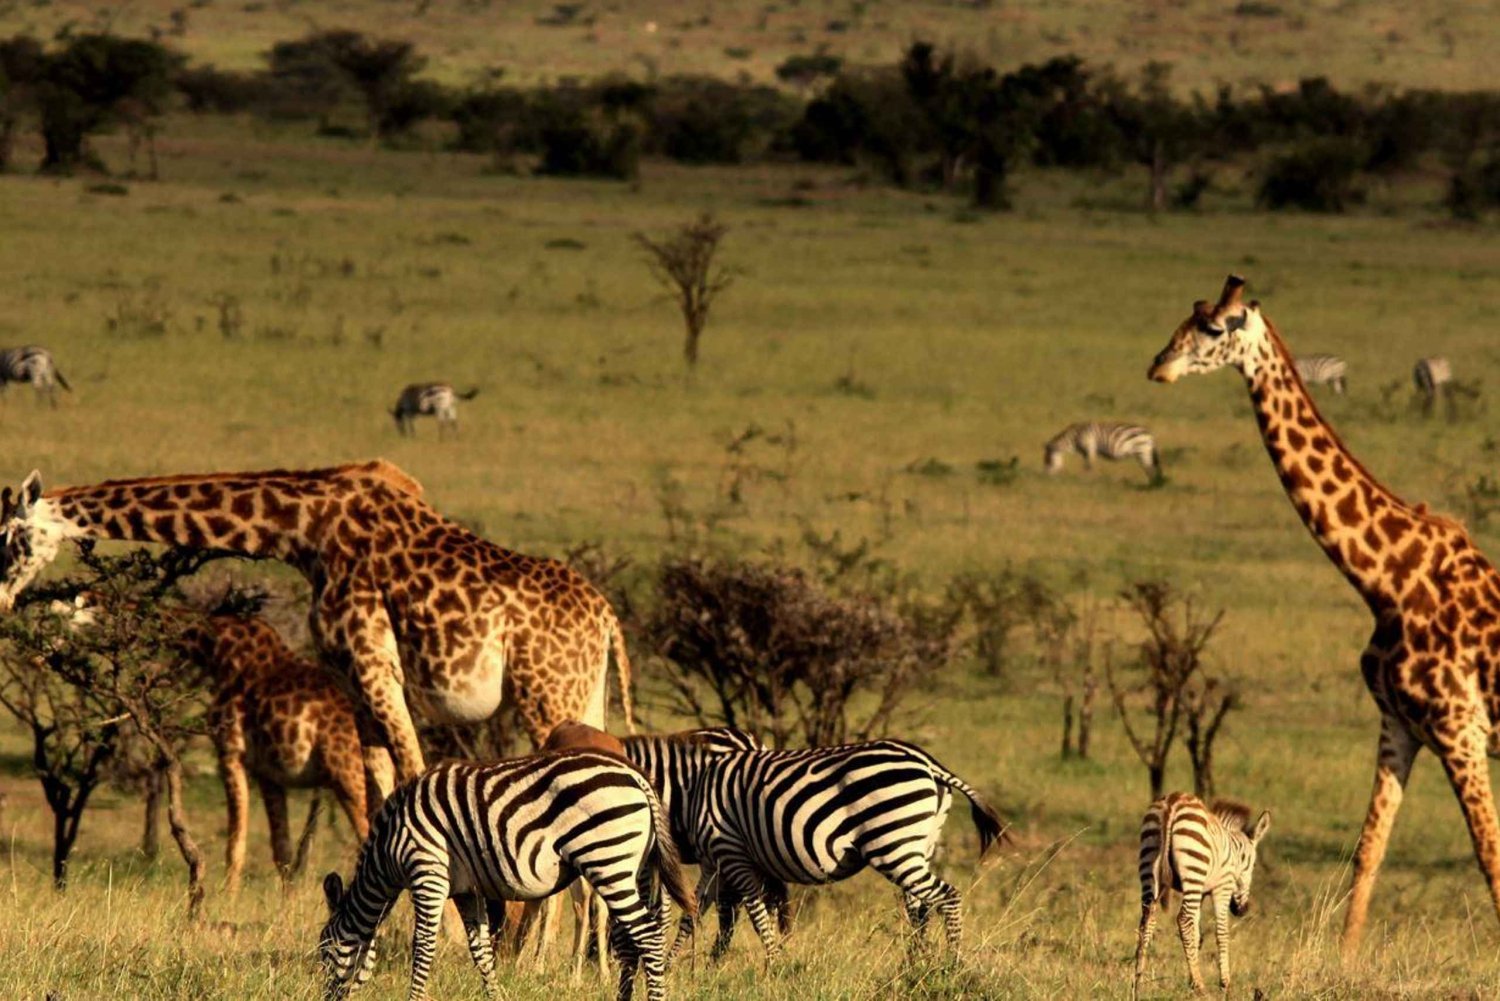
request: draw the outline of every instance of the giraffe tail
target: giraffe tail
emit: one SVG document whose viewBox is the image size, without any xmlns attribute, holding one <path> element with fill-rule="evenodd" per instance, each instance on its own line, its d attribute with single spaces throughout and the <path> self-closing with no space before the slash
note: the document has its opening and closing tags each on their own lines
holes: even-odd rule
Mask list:
<svg viewBox="0 0 1500 1001">
<path fill-rule="evenodd" d="M 615 664 L 620 693 L 623 716 L 627 733 L 632 734 L 638 733 L 635 720 L 632 687 L 632 670 L 627 651 L 623 630 L 618 619 L 611 610 L 609 617 L 609 627 L 611 631 L 611 647 Z"/>
</svg>

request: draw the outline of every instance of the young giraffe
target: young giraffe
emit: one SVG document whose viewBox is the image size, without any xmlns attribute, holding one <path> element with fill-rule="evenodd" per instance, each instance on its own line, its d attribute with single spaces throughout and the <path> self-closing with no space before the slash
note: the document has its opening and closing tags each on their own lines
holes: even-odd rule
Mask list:
<svg viewBox="0 0 1500 1001">
<path fill-rule="evenodd" d="M 321 666 L 296 655 L 264 618 L 222 614 L 199 616 L 184 632 L 183 645 L 188 656 L 203 668 L 213 687 L 209 718 L 227 801 L 226 889 L 237 893 L 244 864 L 249 820 L 248 776 L 254 776 L 261 793 L 270 828 L 274 863 L 284 879 L 289 874 L 293 859 L 286 804 L 286 788 L 331 788 L 361 841 L 368 835 L 365 761 L 351 701 Z"/>
<path fill-rule="evenodd" d="M 476 722 L 490 718 L 500 706 L 503 678 L 533 744 L 539 746 L 554 723 L 570 716 L 603 728 L 608 660 L 615 656 L 627 729 L 634 730 L 626 651 L 618 620 L 604 596 L 564 563 L 506 551 L 446 519 L 423 501 L 419 484 L 392 464 L 379 460 L 325 469 L 156 477 L 42 491 L 39 474 L 32 472 L 14 499 L 8 487 L 0 504 L 0 614 L 11 609 L 18 594 L 56 555 L 63 540 L 84 536 L 213 548 L 280 559 L 302 571 L 312 585 L 310 628 L 320 652 L 357 690 L 357 722 L 380 800 L 392 789 L 385 749 L 393 755 L 398 779 L 419 775 L 425 765 L 411 714 L 436 723 Z"/>
<path fill-rule="evenodd" d="M 1415 756 L 1424 745 L 1437 753 L 1465 813 L 1473 845 L 1496 907 L 1500 912 L 1500 838 L 1486 754 L 1500 755 L 1500 617 L 1500 575 L 1458 524 L 1406 503 L 1378 482 L 1352 455 L 1322 418 L 1298 375 L 1288 348 L 1256 302 L 1242 302 L 1244 279 L 1231 275 L 1217 304 L 1198 302 L 1150 367 L 1149 378 L 1169 384 L 1183 375 L 1233 366 L 1245 377 L 1267 450 L 1292 503 L 1324 551 L 1365 600 L 1375 620 L 1374 633 L 1361 658 L 1361 671 L 1382 715 L 1374 790 L 1354 858 L 1353 885 L 1343 933 L 1344 956 L 1353 956 L 1363 929 L 1373 886 Z"/>
</svg>

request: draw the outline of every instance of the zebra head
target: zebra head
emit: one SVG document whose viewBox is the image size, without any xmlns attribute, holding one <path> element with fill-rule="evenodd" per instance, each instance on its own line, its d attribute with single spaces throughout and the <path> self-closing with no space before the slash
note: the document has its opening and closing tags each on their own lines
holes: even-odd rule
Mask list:
<svg viewBox="0 0 1500 1001">
<path fill-rule="evenodd" d="M 1265 811 L 1260 814 L 1253 828 L 1245 833 L 1247 844 L 1245 859 L 1235 879 L 1235 887 L 1230 899 L 1230 911 L 1236 917 L 1244 916 L 1250 910 L 1250 895 L 1258 845 L 1270 827 L 1270 811 Z"/>
<path fill-rule="evenodd" d="M 1148 379 L 1169 384 L 1186 374 L 1204 373 L 1231 365 L 1247 376 L 1252 375 L 1268 347 L 1266 333 L 1267 327 L 1257 302 L 1244 303 L 1242 297 L 1245 281 L 1237 275 L 1229 275 L 1218 303 L 1211 304 L 1206 300 L 1196 301 L 1191 315 L 1179 325 L 1166 346 L 1156 357 L 1148 372 Z"/>
<path fill-rule="evenodd" d="M 373 942 L 373 928 L 369 935 L 361 935 L 355 926 L 356 922 L 347 919 L 344 912 L 348 894 L 338 873 L 330 872 L 324 877 L 323 888 L 331 916 L 320 934 L 319 954 L 326 976 L 324 999 L 341 998 L 370 978 L 375 963 L 375 950 Z"/>
<path fill-rule="evenodd" d="M 22 484 L 19 493 L 14 494 L 8 486 L 0 494 L 0 613 L 10 612 L 18 595 L 56 556 L 62 542 L 68 536 L 67 527 L 56 515 L 53 502 L 42 498 L 42 486 L 39 472 L 33 471 Z"/>
</svg>

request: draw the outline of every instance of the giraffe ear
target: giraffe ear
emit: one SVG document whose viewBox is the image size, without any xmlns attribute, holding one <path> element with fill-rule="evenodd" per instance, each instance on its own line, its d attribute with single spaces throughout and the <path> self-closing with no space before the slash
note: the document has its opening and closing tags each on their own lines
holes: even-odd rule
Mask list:
<svg viewBox="0 0 1500 1001">
<path fill-rule="evenodd" d="M 23 482 L 21 489 L 21 496 L 20 505 L 23 509 L 28 508 L 42 496 L 42 483 L 39 471 L 34 469 Z"/>
<path fill-rule="evenodd" d="M 323 889 L 330 912 L 335 912 L 338 908 L 344 893 L 343 883 L 339 873 L 330 871 L 323 880 Z"/>
<path fill-rule="evenodd" d="M 1231 274 L 1227 278 L 1218 303 L 1218 308 L 1223 308 L 1235 305 L 1240 301 L 1246 281 L 1238 275 Z"/>
<path fill-rule="evenodd" d="M 1211 312 L 1211 305 L 1208 300 L 1199 299 L 1193 305 L 1193 315 L 1196 317 L 1207 317 Z"/>
<path fill-rule="evenodd" d="M 1252 842 L 1257 843 L 1263 838 L 1270 828 L 1271 820 L 1271 815 L 1270 811 L 1264 811 L 1257 820 L 1251 838 Z"/>
</svg>

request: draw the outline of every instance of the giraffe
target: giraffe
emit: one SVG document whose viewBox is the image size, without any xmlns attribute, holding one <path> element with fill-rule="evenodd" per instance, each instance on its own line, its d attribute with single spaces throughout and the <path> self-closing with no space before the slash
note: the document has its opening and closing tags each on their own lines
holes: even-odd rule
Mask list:
<svg viewBox="0 0 1500 1001">
<path fill-rule="evenodd" d="M 15 497 L 7 487 L 0 502 L 0 614 L 12 608 L 18 594 L 55 557 L 63 540 L 86 537 L 176 544 L 281 559 L 300 571 L 311 583 L 310 627 L 319 652 L 356 695 L 357 719 L 378 804 L 393 786 L 387 749 L 401 782 L 420 773 L 425 766 L 412 715 L 437 723 L 479 722 L 493 716 L 507 690 L 534 745 L 540 746 L 554 722 L 571 716 L 603 728 L 609 657 L 615 658 L 627 730 L 634 730 L 627 655 L 618 620 L 604 596 L 564 563 L 504 550 L 443 517 L 424 501 L 419 483 L 384 459 L 312 470 L 201 474 L 120 480 L 43 492 L 39 472 L 29 475 Z"/>
<path fill-rule="evenodd" d="M 195 615 L 183 631 L 182 646 L 186 655 L 206 672 L 212 688 L 209 719 L 227 802 L 228 832 L 225 885 L 230 895 L 237 893 L 244 864 L 248 822 L 248 776 L 255 777 L 269 821 L 274 862 L 284 881 L 289 875 L 293 860 L 286 804 L 287 788 L 331 788 L 361 842 L 369 834 L 365 765 L 352 702 L 322 666 L 295 654 L 271 625 L 259 616 Z"/>
<path fill-rule="evenodd" d="M 1488 755 L 1500 756 L 1500 660 L 1500 574 L 1477 549 L 1462 525 L 1397 498 L 1356 459 L 1318 412 L 1279 333 L 1256 302 L 1243 303 L 1244 279 L 1231 274 L 1216 305 L 1198 301 L 1147 371 L 1152 380 L 1169 383 L 1184 375 L 1233 366 L 1244 376 L 1265 444 L 1285 491 L 1319 545 L 1365 601 L 1374 619 L 1374 632 L 1360 659 L 1361 672 L 1382 716 L 1374 788 L 1355 852 L 1352 888 L 1342 936 L 1344 958 L 1355 956 L 1365 923 L 1372 890 L 1415 757 L 1423 746 L 1436 753 L 1457 796 L 1496 909 L 1500 912 L 1500 829 L 1489 781 Z"/>
</svg>

